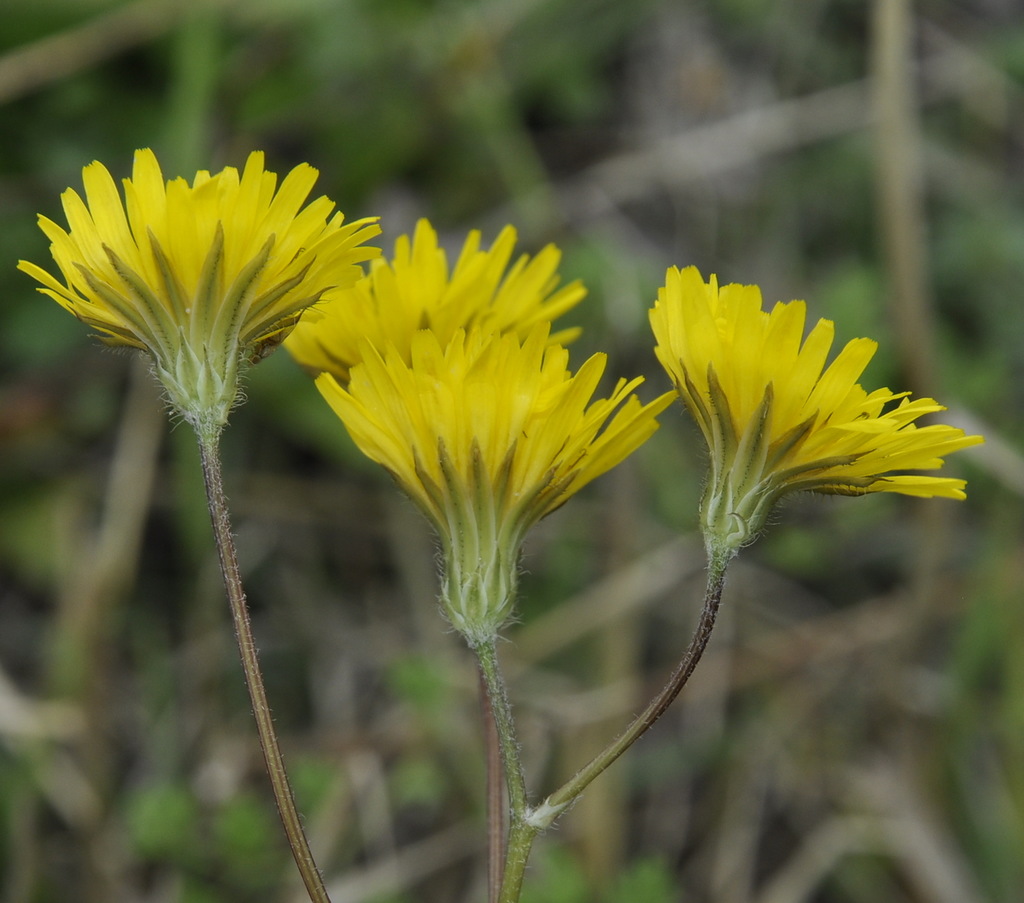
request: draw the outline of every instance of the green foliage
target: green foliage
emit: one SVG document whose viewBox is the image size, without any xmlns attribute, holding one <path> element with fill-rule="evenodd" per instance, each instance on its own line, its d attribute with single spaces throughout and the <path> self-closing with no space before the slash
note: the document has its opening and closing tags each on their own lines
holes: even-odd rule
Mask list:
<svg viewBox="0 0 1024 903">
<path fill-rule="evenodd" d="M 334 783 L 339 779 L 335 764 L 324 759 L 305 756 L 292 758 L 288 763 L 290 777 L 298 808 L 309 816 L 314 816 L 331 794 Z"/>
<path fill-rule="evenodd" d="M 404 756 L 394 767 L 390 786 L 396 805 L 403 806 L 416 805 L 420 806 L 437 807 L 442 803 L 446 792 L 450 788 L 450 783 L 437 762 L 433 757 L 421 756 Z"/>
<path fill-rule="evenodd" d="M 227 880 L 242 889 L 257 892 L 273 883 L 280 874 L 285 863 L 281 849 L 279 825 L 272 809 L 268 808 L 263 797 L 247 793 L 238 795 L 227 801 L 218 811 L 213 824 L 212 839 L 222 873 Z"/>
<path fill-rule="evenodd" d="M 1020 580 L 1019 567 L 1003 555 L 1022 538 L 1018 511 L 1003 511 L 992 534 L 1000 537 L 978 568 L 978 589 L 974 603 L 966 613 L 951 659 L 952 696 L 946 723 L 947 737 L 942 765 L 948 775 L 954 803 L 973 857 L 979 862 L 979 873 L 992 900 L 1010 903 L 1024 880 L 1024 869 L 1016 852 L 1024 841 L 1024 826 L 1018 814 L 1024 802 L 1024 742 L 1024 706 L 1020 703 L 1024 685 L 1020 639 L 1024 626 L 1024 611 L 1007 588 Z"/>
<path fill-rule="evenodd" d="M 190 895 L 197 900 L 208 899 L 211 893 L 204 876 L 216 873 L 219 882 L 241 894 L 260 891 L 276 884 L 283 864 L 276 813 L 267 807 L 263 798 L 247 793 L 232 797 L 210 813 L 203 812 L 193 790 L 185 785 L 164 783 L 141 786 L 127 798 L 124 820 L 135 854 L 143 861 L 181 867 L 190 880 Z"/>
<path fill-rule="evenodd" d="M 589 903 L 592 899 L 592 891 L 578 861 L 568 851 L 556 849 L 545 850 L 545 855 L 536 857 L 541 861 L 536 866 L 537 875 L 525 886 L 521 899 L 523 903 Z"/>
<path fill-rule="evenodd" d="M 387 674 L 390 687 L 397 695 L 411 706 L 415 712 L 427 721 L 435 720 L 450 703 L 451 697 L 447 675 L 441 664 L 426 657 L 411 655 L 404 655 L 392 662 Z"/>
<path fill-rule="evenodd" d="M 189 788 L 179 785 L 164 784 L 141 787 L 126 802 L 125 821 L 133 844 L 139 856 L 148 859 L 168 860 L 183 865 L 195 865 L 202 856 L 203 846 L 200 836 L 200 814 L 198 802 Z"/>
<path fill-rule="evenodd" d="M 651 858 L 637 859 L 619 874 L 609 886 L 598 889 L 590 882 L 580 861 L 570 853 L 562 849 L 546 848 L 537 867 L 522 894 L 522 903 L 640 903 L 675 903 L 679 898 L 672 873 L 661 859 Z"/>
<path fill-rule="evenodd" d="M 607 903 L 633 903 L 640 900 L 646 903 L 674 903 L 678 898 L 678 893 L 672 873 L 665 863 L 658 859 L 639 859 L 631 864 L 615 881 L 606 898 Z"/>
</svg>

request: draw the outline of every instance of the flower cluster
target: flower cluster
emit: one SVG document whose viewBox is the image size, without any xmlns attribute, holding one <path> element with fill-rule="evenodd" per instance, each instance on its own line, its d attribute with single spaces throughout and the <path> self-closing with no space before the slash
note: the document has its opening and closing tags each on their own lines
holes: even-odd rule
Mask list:
<svg viewBox="0 0 1024 903">
<path fill-rule="evenodd" d="M 306 164 L 293 169 L 279 186 L 256 152 L 240 174 L 233 168 L 165 182 L 153 152 L 142 150 L 121 198 L 108 170 L 96 162 L 84 169 L 85 200 L 70 188 L 62 198 L 69 229 L 40 217 L 63 281 L 30 262 L 19 264 L 50 296 L 110 342 L 148 351 L 173 406 L 203 435 L 217 435 L 237 397 L 239 370 L 283 342 L 299 363 L 316 375 L 318 387 L 362 451 L 385 468 L 434 524 L 446 554 L 444 601 L 452 621 L 473 643 L 492 635 L 511 610 L 517 552 L 527 529 L 593 479 L 623 460 L 653 433 L 670 394 L 643 405 L 632 392 L 643 379 L 620 380 L 607 398 L 592 400 L 607 360 L 595 354 L 573 375 L 564 346 L 577 330 L 552 331 L 551 323 L 585 296 L 580 283 L 558 284 L 559 251 L 553 246 L 512 261 L 517 234 L 509 225 L 485 251 L 478 231 L 469 234 L 452 268 L 432 226 L 421 220 L 412 237 L 398 237 L 390 260 L 364 243 L 380 231 L 371 219 L 348 223 L 323 196 L 302 208 L 317 176 Z M 765 311 L 757 287 L 706 282 L 693 267 L 669 270 L 650 317 L 659 358 L 708 442 L 711 472 L 702 506 L 702 525 L 710 552 L 727 557 L 757 534 L 778 498 L 798 490 L 850 495 L 878 492 L 963 499 L 964 480 L 919 473 L 939 468 L 946 455 L 983 440 L 946 425 L 918 425 L 919 418 L 943 409 L 932 399 L 861 387 L 859 380 L 877 345 L 855 338 L 828 364 L 834 325 L 822 319 L 804 336 L 806 305 L 796 301 Z"/>
</svg>

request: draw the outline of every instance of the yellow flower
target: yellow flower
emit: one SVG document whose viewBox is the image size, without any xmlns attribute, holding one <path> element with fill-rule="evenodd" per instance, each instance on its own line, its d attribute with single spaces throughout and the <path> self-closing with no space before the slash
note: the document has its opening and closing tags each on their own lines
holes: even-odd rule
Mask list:
<svg viewBox="0 0 1024 903">
<path fill-rule="evenodd" d="M 62 282 L 32 262 L 20 261 L 19 268 L 42 283 L 44 292 L 99 333 L 105 342 L 148 351 L 173 407 L 204 433 L 218 431 L 238 396 L 238 367 L 266 355 L 293 328 L 303 311 L 331 287 L 347 287 L 363 274 L 357 264 L 380 253 L 378 249 L 359 246 L 380 231 L 369 219 L 342 225 L 343 217 L 325 196 L 302 208 L 318 172 L 304 163 L 291 171 L 277 190 L 277 175 L 265 171 L 263 153 L 252 152 L 241 175 L 231 166 L 214 175 L 200 170 L 191 185 L 181 178 L 165 182 L 155 155 L 149 149 L 136 151 L 132 178 L 124 180 L 124 204 L 109 171 L 97 161 L 83 169 L 85 200 L 71 188 L 61 195 L 69 231 L 42 215 L 38 224 L 51 241 L 51 252 L 64 278 Z"/>
<path fill-rule="evenodd" d="M 821 319 L 804 339 L 805 303 L 777 303 L 770 313 L 763 310 L 760 289 L 731 283 L 719 289 L 715 276 L 706 284 L 696 268 L 670 268 L 650 317 L 657 344 L 657 355 L 701 429 L 711 451 L 711 474 L 702 509 L 705 532 L 715 544 L 735 549 L 755 536 L 775 501 L 788 492 L 802 490 L 849 495 L 886 491 L 926 497 L 964 498 L 964 480 L 904 472 L 939 469 L 946 455 L 984 440 L 947 425 L 916 426 L 917 418 L 945 409 L 930 398 L 917 399 L 882 388 L 869 393 L 857 382 L 878 345 L 865 337 L 851 341 L 826 368 L 826 360 L 834 338 L 833 323 Z"/>
<path fill-rule="evenodd" d="M 506 225 L 489 250 L 480 250 L 481 233 L 471 231 L 451 274 L 444 249 L 439 247 L 437 233 L 426 219 L 418 221 L 412 240 L 403 235 L 396 240 L 393 261 L 375 260 L 368 275 L 349 290 L 330 292 L 302 321 L 286 342 L 286 346 L 300 364 L 314 373 L 330 372 L 344 384 L 352 366 L 360 360 L 362 339 L 380 351 L 393 345 L 408 363 L 413 335 L 420 329 L 431 329 L 445 346 L 458 330 L 479 326 L 495 332 L 513 332 L 523 339 L 536 323 L 553 321 L 578 303 L 586 293 L 579 281 L 558 288 L 559 249 L 550 244 L 533 258 L 523 254 L 509 267 L 516 239 L 515 228 Z M 565 344 L 579 332 L 573 328 L 551 335 L 550 342 Z"/>
<path fill-rule="evenodd" d="M 415 331 L 409 342 L 409 362 L 393 344 L 382 355 L 366 341 L 360 350 L 363 361 L 352 369 L 347 387 L 325 372 L 316 384 L 363 453 L 384 467 L 427 516 L 440 536 L 446 563 L 442 598 L 451 621 L 472 643 L 491 639 L 512 608 L 519 548 L 527 529 L 639 447 L 657 428 L 656 415 L 672 402 L 672 392 L 644 406 L 631 392 L 643 379 L 620 380 L 609 398 L 591 401 L 606 364 L 605 354 L 595 354 L 573 375 L 567 369 L 568 353 L 562 346 L 549 344 L 548 324 L 540 324 L 522 341 L 511 332 L 500 336 L 483 329 L 460 330 L 444 345 L 431 330 Z"/>
</svg>

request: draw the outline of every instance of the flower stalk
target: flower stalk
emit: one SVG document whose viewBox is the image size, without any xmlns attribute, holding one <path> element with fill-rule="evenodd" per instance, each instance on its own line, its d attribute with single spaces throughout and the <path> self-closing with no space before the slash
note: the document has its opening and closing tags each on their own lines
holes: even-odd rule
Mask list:
<svg viewBox="0 0 1024 903">
<path fill-rule="evenodd" d="M 480 689 L 481 715 L 485 754 L 486 784 L 486 802 L 488 866 L 488 903 L 497 903 L 503 877 L 504 839 L 504 799 L 500 745 L 493 709 L 482 670 L 478 669 Z"/>
<path fill-rule="evenodd" d="M 531 815 L 531 821 L 540 829 L 548 827 L 561 812 L 575 801 L 591 782 L 605 770 L 658 721 L 679 694 L 701 659 L 710 638 L 720 605 L 727 567 L 735 550 L 724 549 L 709 557 L 707 583 L 701 613 L 689 644 L 678 664 L 663 689 L 631 723 L 626 730 L 560 788 L 550 795 Z"/>
<path fill-rule="evenodd" d="M 474 645 L 473 650 L 476 655 L 494 720 L 505 778 L 508 797 L 509 829 L 504 866 L 498 903 L 515 903 L 519 900 L 523 878 L 532 843 L 539 830 L 530 823 L 530 809 L 514 721 L 497 655 L 495 636 Z"/>
<path fill-rule="evenodd" d="M 659 720 L 682 690 L 698 664 L 708 644 L 720 605 L 728 563 L 736 552 L 733 548 L 721 550 L 709 557 L 707 583 L 700 617 L 688 646 L 665 686 L 623 732 L 561 787 L 535 807 L 529 807 L 512 716 L 498 663 L 494 641 L 478 644 L 475 648 L 488 697 L 493 707 L 508 789 L 510 820 L 504 869 L 498 903 L 516 903 L 520 898 L 527 862 L 536 836 L 546 829 L 585 791 L 588 786 Z"/>
<path fill-rule="evenodd" d="M 306 838 L 286 770 L 267 697 L 258 660 L 256 645 L 240 573 L 223 486 L 217 430 L 198 434 L 204 480 L 215 541 L 234 626 L 246 684 L 249 694 L 263 756 L 277 807 L 287 840 L 304 885 L 312 903 L 330 903 L 330 899 Z"/>
</svg>

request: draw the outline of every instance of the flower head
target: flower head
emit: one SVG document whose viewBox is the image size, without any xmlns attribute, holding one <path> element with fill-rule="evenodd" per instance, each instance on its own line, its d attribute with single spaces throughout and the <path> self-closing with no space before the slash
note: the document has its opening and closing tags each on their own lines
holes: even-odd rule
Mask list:
<svg viewBox="0 0 1024 903">
<path fill-rule="evenodd" d="M 549 343 L 548 326 L 541 323 L 522 341 L 513 333 L 498 335 L 482 329 L 458 330 L 446 344 L 426 329 L 411 335 L 408 358 L 392 344 L 382 354 L 366 341 L 361 350 L 363 361 L 352 369 L 347 387 L 326 372 L 317 379 L 318 388 L 345 425 L 357 446 L 370 458 L 382 465 L 431 520 L 441 539 L 446 564 L 442 598 L 451 621 L 471 642 L 490 638 L 511 611 L 519 547 L 528 528 L 639 447 L 657 429 L 656 415 L 672 402 L 671 392 L 644 406 L 631 392 L 643 379 L 620 380 L 608 398 L 591 401 L 605 367 L 605 355 L 595 354 L 574 375 L 567 370 L 567 351 Z"/>
<path fill-rule="evenodd" d="M 370 273 L 352 288 L 327 294 L 290 336 L 285 345 L 299 363 L 314 373 L 329 372 L 344 384 L 349 378 L 349 369 L 361 359 L 363 338 L 380 351 L 392 346 L 409 362 L 412 338 L 419 329 L 430 329 L 444 346 L 458 330 L 478 326 L 496 332 L 513 332 L 523 339 L 537 323 L 552 321 L 576 305 L 586 293 L 579 281 L 558 287 L 557 269 L 561 254 L 552 244 L 535 256 L 522 255 L 509 267 L 516 240 L 515 228 L 506 225 L 490 248 L 482 251 L 479 231 L 469 233 L 453 270 L 449 271 L 446 253 L 439 245 L 437 234 L 428 221 L 419 220 L 412 239 L 403 235 L 396 240 L 393 259 L 374 261 Z M 565 330 L 551 335 L 551 343 L 564 343 L 575 336 L 578 330 Z"/>
<path fill-rule="evenodd" d="M 869 393 L 857 382 L 878 346 L 866 338 L 852 339 L 826 368 L 826 360 L 834 338 L 833 323 L 821 319 L 804 338 L 805 303 L 779 303 L 766 313 L 758 287 L 729 284 L 720 289 L 714 276 L 707 284 L 694 267 L 669 270 L 650 317 L 657 344 L 656 353 L 703 433 L 711 451 L 711 474 L 701 514 L 709 541 L 735 549 L 752 538 L 762 526 L 771 506 L 785 493 L 801 490 L 848 495 L 882 492 L 964 499 L 964 480 L 912 473 L 942 467 L 944 456 L 984 440 L 947 425 L 916 426 L 916 419 L 945 409 L 930 398 L 917 399 L 882 388 Z"/>
<path fill-rule="evenodd" d="M 362 273 L 357 264 L 380 253 L 361 244 L 380 231 L 369 219 L 346 224 L 325 196 L 302 207 L 316 179 L 316 170 L 304 163 L 291 171 L 278 188 L 276 174 L 265 171 L 263 153 L 252 152 L 241 175 L 231 166 L 215 174 L 200 170 L 191 184 L 180 178 L 165 182 L 155 155 L 149 149 L 136 151 L 132 178 L 124 180 L 124 203 L 108 170 L 97 161 L 83 169 L 85 200 L 71 188 L 61 196 L 69 230 L 41 215 L 38 223 L 51 242 L 51 252 L 63 277 L 63 282 L 33 263 L 21 261 L 18 267 L 42 283 L 41 290 L 98 332 L 106 343 L 140 348 L 152 355 L 156 374 L 166 388 L 172 406 L 199 429 L 218 431 L 237 398 L 239 365 L 262 358 L 293 328 L 303 311 L 330 288 L 350 286 Z"/>
</svg>

